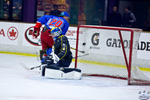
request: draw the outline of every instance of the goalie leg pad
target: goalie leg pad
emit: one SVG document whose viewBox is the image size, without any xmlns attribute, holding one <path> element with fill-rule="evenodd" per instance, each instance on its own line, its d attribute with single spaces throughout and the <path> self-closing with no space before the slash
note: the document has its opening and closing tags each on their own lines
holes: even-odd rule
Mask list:
<svg viewBox="0 0 150 100">
<path fill-rule="evenodd" d="M 81 79 L 82 75 L 81 70 L 79 69 L 67 68 L 67 72 L 66 72 L 59 70 L 47 68 L 45 68 L 45 77 L 47 78 L 60 79 L 70 79 L 77 80 Z"/>
<path fill-rule="evenodd" d="M 80 80 L 82 75 L 81 76 L 81 72 L 75 71 L 75 70 L 67 73 L 64 73 L 62 78 L 65 79 L 71 79 L 76 80 Z"/>
<path fill-rule="evenodd" d="M 73 71 L 81 72 L 81 70 L 76 68 L 72 68 L 64 67 L 58 67 L 58 65 L 56 64 L 52 64 L 45 67 L 52 69 L 59 70 L 60 70 L 64 72 L 65 73 L 67 73 Z"/>
<path fill-rule="evenodd" d="M 76 68 L 71 68 L 65 67 L 63 68 L 62 66 L 62 70 L 64 73 L 68 73 L 73 71 L 80 72 L 81 72 L 81 70 Z M 60 69 L 61 71 L 61 68 Z"/>
</svg>

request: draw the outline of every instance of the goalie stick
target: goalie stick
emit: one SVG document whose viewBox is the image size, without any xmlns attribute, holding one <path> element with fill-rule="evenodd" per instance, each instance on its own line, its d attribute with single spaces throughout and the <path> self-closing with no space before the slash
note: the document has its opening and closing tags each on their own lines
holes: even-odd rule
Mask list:
<svg viewBox="0 0 150 100">
<path fill-rule="evenodd" d="M 83 53 L 85 53 L 85 51 L 78 50 L 78 52 Z M 70 47 L 72 50 L 76 50 L 76 48 Z"/>
<path fill-rule="evenodd" d="M 42 66 L 40 65 L 32 67 L 30 67 L 29 70 L 34 70 L 32 69 L 40 68 Z"/>
<path fill-rule="evenodd" d="M 24 63 L 20 63 L 24 69 L 28 70 L 32 70 L 38 68 L 42 67 L 41 66 L 41 65 L 31 67 L 27 67 Z"/>
<path fill-rule="evenodd" d="M 41 67 L 41 65 L 31 67 L 27 67 L 25 64 L 21 63 L 22 66 L 27 70 L 31 70 L 36 69 Z M 52 54 L 55 60 L 54 61 L 56 60 L 56 62 L 58 58 L 55 56 L 54 52 L 53 50 Z M 90 54 L 88 53 L 85 54 L 76 56 L 78 57 L 82 57 Z M 83 53 L 85 53 L 85 51 L 78 50 L 78 52 Z M 75 48 L 71 47 L 70 46 L 71 49 L 76 50 Z M 37 53 L 36 51 L 36 55 L 39 55 Z M 38 61 L 40 60 L 38 59 L 37 57 Z M 75 58 L 74 56 L 73 58 Z"/>
<path fill-rule="evenodd" d="M 22 66 L 27 70 L 33 70 L 41 67 L 41 65 L 39 65 L 31 67 L 27 67 L 25 64 L 21 63 Z M 80 55 L 77 57 L 82 57 L 87 55 L 89 54 L 83 54 L 85 55 Z M 74 56 L 73 58 L 75 58 Z"/>
<path fill-rule="evenodd" d="M 85 53 L 85 51 L 82 51 L 78 49 L 71 47 L 69 47 L 73 50 L 75 50 L 81 53 Z M 82 42 L 82 46 L 85 46 L 86 45 L 85 41 L 83 44 Z"/>
</svg>

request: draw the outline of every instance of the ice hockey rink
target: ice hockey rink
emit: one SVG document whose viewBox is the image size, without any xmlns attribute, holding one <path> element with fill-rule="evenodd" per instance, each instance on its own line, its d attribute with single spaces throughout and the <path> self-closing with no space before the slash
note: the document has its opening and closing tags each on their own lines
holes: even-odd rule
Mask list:
<svg viewBox="0 0 150 100">
<path fill-rule="evenodd" d="M 150 98 L 150 86 L 128 86 L 127 84 L 127 80 L 113 79 L 109 78 L 91 77 L 84 76 L 81 80 L 68 80 L 48 79 L 40 76 L 39 72 L 36 70 L 29 71 L 24 69 L 21 64 L 25 64 L 27 66 L 35 66 L 40 64 L 38 59 L 35 57 L 31 57 L 16 55 L 4 54 L 0 54 L 0 100 L 149 100 Z M 145 97 L 145 99 L 142 99 L 141 96 Z"/>
</svg>

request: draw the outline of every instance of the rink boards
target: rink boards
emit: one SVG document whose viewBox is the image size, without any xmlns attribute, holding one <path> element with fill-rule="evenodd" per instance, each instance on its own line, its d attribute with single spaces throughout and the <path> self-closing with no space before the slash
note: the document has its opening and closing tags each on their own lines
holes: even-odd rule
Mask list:
<svg viewBox="0 0 150 100">
<path fill-rule="evenodd" d="M 32 27 L 30 31 L 30 27 L 34 26 L 34 24 L 22 23 L 16 23 L 4 22 L 0 22 L 0 53 L 8 53 L 20 55 L 31 56 L 37 56 L 39 51 L 41 48 L 41 46 L 37 46 L 36 44 L 38 43 L 39 38 L 37 39 L 32 38 L 32 35 L 29 34 L 31 30 L 32 32 Z M 79 66 L 79 68 L 84 69 L 83 72 L 86 70 L 86 73 L 91 73 L 93 72 L 96 73 L 101 71 L 103 72 L 101 73 L 105 72 L 110 71 L 109 72 L 114 69 L 118 69 L 119 72 L 120 70 L 120 74 L 122 70 L 126 70 L 125 65 L 119 64 L 107 63 L 101 62 L 97 62 L 85 60 L 81 60 L 77 61 L 81 64 L 91 65 L 89 66 L 91 67 L 87 67 L 81 68 L 84 66 Z M 150 41 L 149 43 L 150 34 L 146 33 L 142 33 L 140 37 L 140 43 L 139 41 L 140 46 L 138 52 L 138 57 L 139 61 L 137 62 L 141 65 L 141 69 L 145 71 L 150 71 L 149 69 L 150 63 L 149 64 L 150 56 Z M 76 47 L 76 37 L 77 27 L 69 27 L 67 34 L 66 34 L 69 40 L 71 47 L 74 48 Z M 99 68 L 96 68 L 100 65 L 102 66 L 104 70 L 103 71 Z M 113 55 L 111 57 L 117 60 L 117 56 Z M 73 55 L 74 57 L 75 55 L 75 50 L 72 49 Z M 103 55 L 105 59 L 106 56 L 109 57 L 108 55 Z M 25 34 L 28 34 L 26 39 Z M 79 55 L 83 55 L 85 54 L 80 53 Z M 27 39 L 27 38 L 30 40 L 30 43 Z M 92 67 L 92 65 L 93 63 L 94 67 Z M 74 66 L 72 63 L 72 67 Z M 26 32 L 28 31 L 29 33 Z M 144 65 L 144 69 L 143 67 Z M 113 51 L 113 48 L 112 49 Z"/>
</svg>

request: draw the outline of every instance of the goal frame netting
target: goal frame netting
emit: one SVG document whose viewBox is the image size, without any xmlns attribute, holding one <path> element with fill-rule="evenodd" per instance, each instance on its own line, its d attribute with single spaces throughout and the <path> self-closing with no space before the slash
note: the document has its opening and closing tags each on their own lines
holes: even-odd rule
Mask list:
<svg viewBox="0 0 150 100">
<path fill-rule="evenodd" d="M 131 73 L 132 59 L 133 61 L 132 57 L 133 49 L 133 45 L 134 39 L 133 41 L 134 35 L 135 30 L 137 32 L 142 32 L 142 30 L 141 29 L 133 28 L 129 28 L 117 27 L 101 26 L 85 25 L 78 25 L 77 30 L 76 45 L 75 60 L 75 68 L 78 68 L 78 64 L 77 66 L 78 60 L 78 53 L 79 39 L 80 33 L 79 35 L 80 31 L 80 28 L 87 28 L 102 29 L 117 30 L 119 34 L 118 34 L 120 38 L 121 42 L 122 50 L 125 63 L 126 67 L 127 67 L 127 71 L 128 75 L 127 78 L 121 77 L 110 76 L 104 75 L 93 74 L 93 76 L 101 76 L 114 78 L 121 79 L 127 79 L 128 81 L 128 85 L 136 85 L 134 84 L 139 85 L 149 85 L 150 83 L 150 82 L 145 81 L 147 82 L 140 80 L 136 80 L 139 81 L 143 81 L 139 83 L 138 82 L 136 83 L 131 83 Z M 123 39 L 121 32 L 122 31 L 128 31 L 132 32 L 130 34 L 130 42 L 129 55 L 126 54 L 124 46 Z"/>
</svg>

